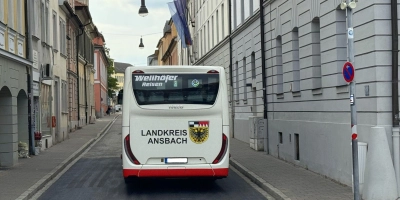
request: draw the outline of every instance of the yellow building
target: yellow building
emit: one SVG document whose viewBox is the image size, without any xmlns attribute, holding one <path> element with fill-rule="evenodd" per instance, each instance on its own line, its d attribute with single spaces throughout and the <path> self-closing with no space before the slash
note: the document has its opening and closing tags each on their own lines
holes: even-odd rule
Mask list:
<svg viewBox="0 0 400 200">
<path fill-rule="evenodd" d="M 124 77 L 125 69 L 130 66 L 132 66 L 131 64 L 127 63 L 118 62 L 114 62 L 115 75 L 114 73 L 113 76 L 113 77 L 117 79 L 118 85 L 117 85 L 119 89 L 123 89 L 124 81 Z M 118 92 L 117 90 L 116 92 Z"/>
</svg>

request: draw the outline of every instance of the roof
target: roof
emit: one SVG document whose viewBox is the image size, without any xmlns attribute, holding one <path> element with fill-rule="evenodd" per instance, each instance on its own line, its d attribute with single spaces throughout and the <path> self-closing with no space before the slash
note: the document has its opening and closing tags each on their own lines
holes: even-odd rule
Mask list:
<svg viewBox="0 0 400 200">
<path fill-rule="evenodd" d="M 116 62 L 114 62 L 114 68 L 116 73 L 124 73 L 127 67 L 132 66 L 134 66 L 128 63 Z"/>
</svg>

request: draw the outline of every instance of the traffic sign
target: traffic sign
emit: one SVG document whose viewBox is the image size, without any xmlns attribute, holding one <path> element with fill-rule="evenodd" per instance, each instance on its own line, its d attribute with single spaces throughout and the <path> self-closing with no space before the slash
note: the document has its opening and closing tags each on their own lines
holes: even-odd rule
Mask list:
<svg viewBox="0 0 400 200">
<path fill-rule="evenodd" d="M 353 66 L 350 62 L 346 62 L 343 67 L 342 74 L 343 72 L 343 76 L 346 82 L 352 82 L 354 78 L 355 71 Z"/>
</svg>

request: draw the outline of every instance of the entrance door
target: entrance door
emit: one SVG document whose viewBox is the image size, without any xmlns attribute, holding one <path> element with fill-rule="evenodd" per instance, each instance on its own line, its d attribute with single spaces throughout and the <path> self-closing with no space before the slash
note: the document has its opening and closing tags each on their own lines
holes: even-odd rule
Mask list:
<svg viewBox="0 0 400 200">
<path fill-rule="evenodd" d="M 60 136 L 60 122 L 61 118 L 60 107 L 60 96 L 59 81 L 60 81 L 59 77 L 55 77 L 54 92 L 54 102 L 56 123 L 55 132 L 55 139 L 57 143 L 61 141 L 62 138 Z"/>
</svg>

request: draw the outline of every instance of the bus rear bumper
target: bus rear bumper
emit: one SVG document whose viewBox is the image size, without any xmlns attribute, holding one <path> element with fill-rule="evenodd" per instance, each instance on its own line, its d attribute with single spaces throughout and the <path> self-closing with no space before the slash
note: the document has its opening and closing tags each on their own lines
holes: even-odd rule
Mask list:
<svg viewBox="0 0 400 200">
<path fill-rule="evenodd" d="M 182 167 L 184 168 L 178 168 L 156 169 L 123 169 L 123 174 L 124 178 L 133 177 L 144 177 L 142 178 L 149 177 L 158 177 L 163 178 L 161 177 L 172 178 L 178 178 L 201 177 L 223 178 L 227 177 L 229 172 L 229 168 L 218 168 L 214 169 L 210 168 L 206 169 L 189 169 Z"/>
</svg>

